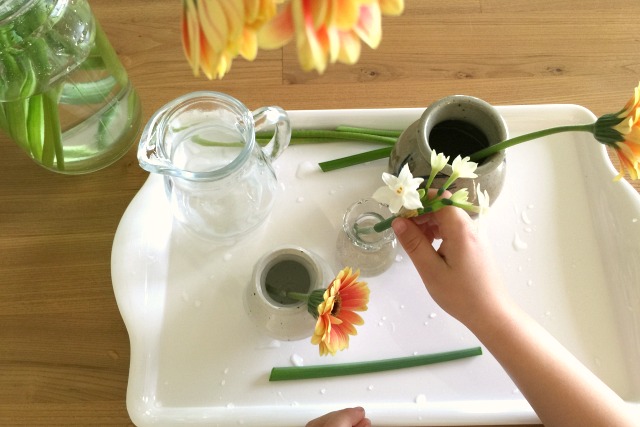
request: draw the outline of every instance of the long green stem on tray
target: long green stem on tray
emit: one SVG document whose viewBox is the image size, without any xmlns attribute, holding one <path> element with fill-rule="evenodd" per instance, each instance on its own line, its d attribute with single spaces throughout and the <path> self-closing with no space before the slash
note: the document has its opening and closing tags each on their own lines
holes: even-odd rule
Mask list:
<svg viewBox="0 0 640 427">
<path fill-rule="evenodd" d="M 332 160 L 319 163 L 321 170 L 325 172 L 389 157 L 391 151 L 402 131 L 402 130 L 379 129 L 341 125 L 333 129 L 296 129 L 292 130 L 291 144 L 299 144 L 333 142 L 355 141 L 366 143 L 380 143 L 385 145 L 385 147 Z M 273 136 L 273 132 L 258 132 L 256 135 L 257 142 L 262 145 L 268 143 Z M 216 144 L 209 141 L 198 141 L 204 144 Z"/>
<path fill-rule="evenodd" d="M 388 158 L 392 151 L 393 147 L 385 147 L 382 148 L 364 152 L 353 155 L 319 163 L 320 168 L 324 172 L 345 168 L 357 164 L 359 164 L 381 159 Z"/>
<path fill-rule="evenodd" d="M 381 130 L 358 128 L 359 131 L 354 130 L 357 128 L 347 128 L 349 130 L 341 130 L 345 127 L 339 127 L 333 130 L 325 129 L 296 129 L 292 130 L 292 143 L 296 143 L 299 139 L 303 142 L 336 142 L 350 140 L 362 142 L 366 142 L 383 143 L 389 145 L 394 145 L 397 138 L 392 136 L 388 136 L 380 134 Z M 272 132 L 259 132 L 255 134 L 257 140 L 269 140 L 273 134 Z"/>
<path fill-rule="evenodd" d="M 593 133 L 594 129 L 594 124 L 587 124 L 585 125 L 575 125 L 561 126 L 542 130 L 533 132 L 506 140 L 476 152 L 469 157 L 471 161 L 477 162 L 497 152 L 523 142 L 547 136 L 558 133 L 576 131 L 580 131 Z"/>
<path fill-rule="evenodd" d="M 431 364 L 444 362 L 481 355 L 483 350 L 479 347 L 475 347 L 454 351 L 381 360 L 339 364 L 308 366 L 274 367 L 270 373 L 269 381 L 278 381 L 319 378 L 371 373 L 420 366 Z"/>
</svg>

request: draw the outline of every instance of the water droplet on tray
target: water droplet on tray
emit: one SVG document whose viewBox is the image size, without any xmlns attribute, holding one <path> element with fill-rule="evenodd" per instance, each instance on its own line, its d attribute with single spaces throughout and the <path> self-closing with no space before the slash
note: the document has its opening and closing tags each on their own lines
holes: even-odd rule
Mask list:
<svg viewBox="0 0 640 427">
<path fill-rule="evenodd" d="M 427 402 L 427 397 L 423 394 L 418 394 L 415 399 L 415 403 L 420 404 L 426 404 Z"/>
<path fill-rule="evenodd" d="M 429 318 L 433 319 L 437 317 L 437 314 L 435 313 L 431 313 L 429 316 Z"/>
<path fill-rule="evenodd" d="M 304 361 L 302 357 L 300 355 L 296 354 L 292 354 L 290 358 L 290 360 L 294 367 L 295 366 L 304 366 Z"/>
<path fill-rule="evenodd" d="M 305 201 L 303 200 L 305 200 L 303 196 L 299 196 L 296 200 L 296 202 L 301 203 Z"/>
<path fill-rule="evenodd" d="M 404 260 L 402 259 L 404 259 L 402 255 L 396 255 L 395 260 L 396 262 L 400 262 Z"/>
<path fill-rule="evenodd" d="M 374 386 L 373 385 L 369 385 L 367 389 L 369 391 L 370 391 L 374 390 Z"/>
<path fill-rule="evenodd" d="M 529 225 L 532 223 L 529 217 L 528 216 L 526 211 L 522 211 L 521 216 L 522 222 L 525 224 Z"/>
<path fill-rule="evenodd" d="M 514 235 L 514 239 L 512 244 L 514 249 L 518 251 L 527 249 L 528 248 L 528 244 L 521 239 L 519 235 L 516 232 Z"/>
<path fill-rule="evenodd" d="M 231 260 L 233 256 L 232 253 L 231 253 L 228 252 L 223 255 L 223 260 L 225 261 L 229 261 Z"/>
</svg>

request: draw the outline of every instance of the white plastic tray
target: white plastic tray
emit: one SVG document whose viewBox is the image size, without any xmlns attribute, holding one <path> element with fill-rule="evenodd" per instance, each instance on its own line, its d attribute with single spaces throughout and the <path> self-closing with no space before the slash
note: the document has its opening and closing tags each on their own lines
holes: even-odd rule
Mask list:
<svg viewBox="0 0 640 427">
<path fill-rule="evenodd" d="M 437 365 L 349 377 L 269 383 L 268 374 L 272 366 L 308 365 L 357 361 L 445 351 L 481 345 L 476 338 L 432 301 L 407 257 L 401 250 L 394 265 L 380 277 L 368 278 L 372 300 L 350 348 L 334 357 L 322 358 L 308 341 L 279 342 L 261 334 L 245 313 L 242 300 L 255 261 L 272 247 L 294 243 L 317 253 L 339 270 L 332 254 L 343 211 L 354 201 L 369 197 L 382 182 L 380 176 L 387 166 L 384 160 L 327 173 L 320 172 L 315 163 L 372 148 L 354 143 L 290 146 L 274 164 L 282 187 L 268 222 L 250 238 L 232 246 L 217 246 L 189 236 L 171 221 L 161 176 L 151 175 L 124 214 L 112 245 L 112 277 L 116 299 L 130 336 L 131 360 L 126 405 L 136 426 L 194 424 L 216 426 L 299 426 L 327 411 L 362 404 L 375 425 L 399 426 L 538 423 L 538 418 L 491 354 Z M 561 134 L 508 149 L 508 174 L 505 188 L 489 214 L 488 228 L 512 296 L 534 317 L 623 398 L 635 406 L 640 399 L 640 197 L 627 182 L 611 182 L 615 174 L 604 149 L 587 134 Z M 333 127 L 340 124 L 402 129 L 420 116 L 421 109 L 302 111 L 289 112 L 295 128 Z M 569 105 L 499 107 L 513 136 L 549 126 L 591 122 L 595 117 L 583 107 Z"/>
</svg>

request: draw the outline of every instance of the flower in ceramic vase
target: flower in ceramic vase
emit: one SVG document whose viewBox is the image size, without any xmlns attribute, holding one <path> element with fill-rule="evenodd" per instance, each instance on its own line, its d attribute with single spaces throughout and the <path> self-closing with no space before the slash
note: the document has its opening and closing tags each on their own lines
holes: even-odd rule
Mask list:
<svg viewBox="0 0 640 427">
<path fill-rule="evenodd" d="M 355 312 L 360 311 L 366 311 L 369 300 L 369 289 L 366 282 L 358 281 L 359 271 L 353 272 L 351 268 L 345 267 L 322 294 L 322 300 L 316 305 L 318 295 L 312 295 L 309 299 L 309 311 L 316 310 L 317 324 L 310 342 L 319 346 L 320 355 L 334 354 L 338 351 L 348 348 L 349 342 L 349 336 L 358 334 L 354 326 L 364 324 L 362 317 Z"/>
<path fill-rule="evenodd" d="M 307 302 L 307 311 L 317 320 L 311 340 L 312 344 L 319 346 L 320 355 L 334 354 L 338 351 L 348 348 L 349 342 L 349 336 L 358 334 L 355 327 L 364 323 L 363 318 L 355 312 L 366 311 L 370 293 L 367 283 L 359 280 L 359 270 L 354 271 L 349 267 L 344 267 L 325 289 L 316 289 L 309 293 L 301 293 L 289 291 L 275 290 L 284 296 Z"/>
<path fill-rule="evenodd" d="M 182 36 L 183 48 L 188 61 L 197 76 L 201 69 L 209 79 L 221 78 L 230 70 L 233 59 L 239 55 L 250 61 L 254 60 L 258 52 L 257 31 L 276 14 L 278 0 L 183 0 L 182 27 Z"/>
</svg>

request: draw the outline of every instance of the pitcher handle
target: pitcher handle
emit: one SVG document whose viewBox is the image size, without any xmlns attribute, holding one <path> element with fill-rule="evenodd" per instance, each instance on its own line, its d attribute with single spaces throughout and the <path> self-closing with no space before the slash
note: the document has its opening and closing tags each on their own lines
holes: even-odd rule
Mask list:
<svg viewBox="0 0 640 427">
<path fill-rule="evenodd" d="M 272 138 L 266 146 L 262 148 L 263 152 L 272 160 L 274 160 L 281 155 L 285 148 L 289 145 L 291 138 L 291 128 L 288 115 L 284 109 L 276 106 L 261 107 L 252 113 L 254 118 L 256 132 L 265 127 L 270 126 L 274 126 L 274 134 Z"/>
</svg>

